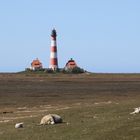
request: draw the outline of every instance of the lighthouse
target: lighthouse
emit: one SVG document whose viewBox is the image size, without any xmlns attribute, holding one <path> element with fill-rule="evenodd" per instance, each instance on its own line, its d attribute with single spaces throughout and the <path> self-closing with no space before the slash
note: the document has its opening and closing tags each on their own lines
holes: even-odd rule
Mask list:
<svg viewBox="0 0 140 140">
<path fill-rule="evenodd" d="M 50 63 L 49 68 L 53 70 L 57 70 L 58 69 L 58 65 L 57 52 L 57 39 L 56 41 L 57 34 L 55 29 L 53 29 L 51 35 L 51 46 L 50 59 Z"/>
</svg>

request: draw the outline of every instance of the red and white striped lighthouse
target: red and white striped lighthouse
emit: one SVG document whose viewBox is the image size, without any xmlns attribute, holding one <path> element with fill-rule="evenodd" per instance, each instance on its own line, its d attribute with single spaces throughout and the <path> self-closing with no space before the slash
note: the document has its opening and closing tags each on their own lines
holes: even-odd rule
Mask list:
<svg viewBox="0 0 140 140">
<path fill-rule="evenodd" d="M 58 69 L 58 65 L 57 52 L 57 41 L 56 40 L 57 34 L 55 29 L 53 29 L 51 35 L 51 47 L 50 60 L 50 64 L 49 68 L 53 70 L 57 70 Z"/>
</svg>

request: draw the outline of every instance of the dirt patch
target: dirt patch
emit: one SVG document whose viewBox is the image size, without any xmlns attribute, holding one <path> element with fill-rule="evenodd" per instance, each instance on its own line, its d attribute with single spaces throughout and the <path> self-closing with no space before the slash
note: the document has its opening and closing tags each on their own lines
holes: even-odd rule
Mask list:
<svg viewBox="0 0 140 140">
<path fill-rule="evenodd" d="M 6 123 L 11 121 L 16 120 L 27 118 L 37 117 L 42 115 L 43 114 L 48 113 L 49 111 L 64 110 L 71 108 L 67 106 L 60 106 L 56 105 L 58 106 L 44 105 L 39 106 L 41 107 L 34 107 L 30 108 L 26 107 L 21 107 L 15 108 L 17 109 L 13 112 L 11 116 L 7 114 L 0 115 L 0 121 L 1 119 L 0 123 Z"/>
</svg>

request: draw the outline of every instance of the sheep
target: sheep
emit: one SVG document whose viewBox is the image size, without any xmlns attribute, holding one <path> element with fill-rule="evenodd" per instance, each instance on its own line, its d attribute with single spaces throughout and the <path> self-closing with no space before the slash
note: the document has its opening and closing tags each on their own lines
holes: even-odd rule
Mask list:
<svg viewBox="0 0 140 140">
<path fill-rule="evenodd" d="M 15 128 L 23 128 L 23 124 L 24 124 L 22 121 L 21 123 L 17 123 L 15 124 Z"/>
<path fill-rule="evenodd" d="M 49 114 L 45 116 L 41 119 L 40 125 L 42 125 L 53 124 L 51 125 L 58 123 L 62 123 L 62 119 L 59 115 L 55 114 Z"/>
<path fill-rule="evenodd" d="M 140 113 L 140 107 L 136 108 L 134 108 L 134 112 L 129 113 L 131 114 L 136 114 Z"/>
</svg>

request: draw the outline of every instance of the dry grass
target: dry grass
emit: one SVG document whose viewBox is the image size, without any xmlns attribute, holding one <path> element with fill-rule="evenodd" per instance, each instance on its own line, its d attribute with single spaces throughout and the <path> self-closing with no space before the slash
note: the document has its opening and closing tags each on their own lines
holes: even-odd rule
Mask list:
<svg viewBox="0 0 140 140">
<path fill-rule="evenodd" d="M 40 140 L 44 140 L 48 139 L 53 140 L 78 140 L 76 139 L 85 140 L 128 140 L 140 140 L 139 130 L 140 132 L 140 114 L 135 115 L 131 115 L 128 113 L 132 112 L 134 107 L 140 106 L 140 75 L 138 74 L 87 74 L 73 75 L 49 74 L 51 75 L 43 74 L 29 74 L 0 74 L 0 140 L 33 140 L 31 139 Z M 46 126 L 44 127 L 36 125 L 40 122 L 41 117 L 48 113 L 56 113 L 62 116 L 65 122 L 61 124 L 52 126 Z M 17 122 L 24 122 L 26 126 L 22 129 L 15 129 L 13 125 Z"/>
</svg>

